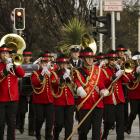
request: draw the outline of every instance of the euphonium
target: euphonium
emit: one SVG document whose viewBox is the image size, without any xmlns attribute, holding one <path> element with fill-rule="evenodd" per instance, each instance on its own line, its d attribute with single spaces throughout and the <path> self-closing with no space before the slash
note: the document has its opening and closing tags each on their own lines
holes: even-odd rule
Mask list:
<svg viewBox="0 0 140 140">
<path fill-rule="evenodd" d="M 8 34 L 3 37 L 2 38 L 0 42 L 0 47 L 2 44 L 6 44 L 11 50 L 11 51 L 13 50 L 17 53 L 13 54 L 12 55 L 13 63 L 16 65 L 21 65 L 23 61 L 23 55 L 22 57 L 23 52 L 26 47 L 26 44 L 23 38 L 20 36 L 16 34 L 10 33 L 12 34 Z"/>
<path fill-rule="evenodd" d="M 96 43 L 94 39 L 95 38 L 93 38 L 89 35 L 87 34 L 85 34 L 83 35 L 81 41 L 82 39 L 81 44 L 81 46 L 84 48 L 88 47 L 92 49 L 92 50 L 96 55 L 97 47 Z"/>
</svg>

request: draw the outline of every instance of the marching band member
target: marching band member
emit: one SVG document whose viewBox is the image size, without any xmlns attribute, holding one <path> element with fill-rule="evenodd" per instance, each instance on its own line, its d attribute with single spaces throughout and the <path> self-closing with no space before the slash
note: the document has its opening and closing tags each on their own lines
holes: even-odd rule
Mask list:
<svg viewBox="0 0 140 140">
<path fill-rule="evenodd" d="M 45 122 L 45 140 L 52 140 L 53 138 L 53 133 L 54 115 L 54 103 L 53 105 L 54 99 L 52 94 L 51 85 L 51 78 L 50 80 L 51 71 L 49 70 L 50 68 L 50 61 L 49 57 L 45 57 L 47 56 L 43 57 L 42 58 L 39 65 L 40 65 L 40 69 L 36 71 L 35 70 L 31 76 L 31 80 L 33 89 L 33 97 L 32 102 L 34 103 L 35 111 L 35 117 L 36 115 L 35 122 L 35 133 L 37 140 L 41 140 L 41 131 L 40 133 L 44 120 Z"/>
<path fill-rule="evenodd" d="M 136 57 L 135 61 L 134 59 L 136 67 L 134 72 L 137 72 L 135 73 L 136 75 L 136 79 L 132 81 L 131 80 L 131 84 L 130 82 L 128 86 L 127 84 L 128 92 L 128 98 L 130 102 L 130 112 L 127 123 L 125 130 L 125 133 L 126 131 L 129 135 L 131 133 L 131 129 L 133 122 L 135 119 L 137 114 L 140 115 L 140 92 L 139 94 L 140 88 L 140 68 L 139 64 L 140 60 L 140 52 L 135 52 L 135 53 L 132 58 L 133 60 L 133 57 Z"/>
<path fill-rule="evenodd" d="M 82 61 L 79 57 L 80 53 L 80 46 L 78 45 L 71 45 L 70 48 L 70 65 L 71 63 L 73 67 L 77 68 L 82 66 Z"/>
<path fill-rule="evenodd" d="M 105 97 L 104 100 L 104 106 L 105 104 L 104 113 L 104 132 L 102 138 L 102 140 L 107 140 L 107 138 L 109 131 L 116 120 L 116 131 L 117 135 L 116 140 L 124 140 L 124 106 L 125 100 L 123 92 L 122 83 L 123 82 L 127 83 L 128 82 L 130 81 L 130 77 L 132 79 L 134 78 L 133 75 L 129 74 L 126 75 L 124 72 L 125 71 L 120 69 L 118 70 L 117 71 L 116 65 L 116 61 L 118 57 L 118 56 L 115 51 L 111 51 L 108 55 L 108 68 L 105 69 L 110 77 L 110 82 L 106 81 L 106 87 L 115 79 L 117 78 L 116 82 L 111 86 L 110 92 L 109 96 Z"/>
<path fill-rule="evenodd" d="M 73 124 L 74 106 L 74 99 L 72 85 L 72 81 L 70 73 L 70 71 L 68 68 L 69 59 L 64 55 L 62 54 L 57 58 L 56 62 L 58 63 L 59 68 L 56 72 L 52 72 L 54 73 L 52 76 L 52 88 L 54 97 L 55 111 L 55 119 L 54 136 L 54 140 L 59 140 L 59 135 L 63 127 L 65 128 L 65 138 L 63 139 L 67 140 L 68 137 L 71 133 L 73 128 Z"/>
<path fill-rule="evenodd" d="M 117 60 L 118 65 L 118 69 L 122 67 L 127 60 L 129 59 L 127 55 L 126 57 L 126 52 L 129 50 L 124 46 L 125 45 L 119 44 L 116 49 L 116 51 L 118 55 L 119 58 Z M 127 95 L 128 97 L 128 92 L 127 94 L 128 90 L 126 86 L 126 84 L 123 84 L 123 90 L 125 99 L 124 108 L 124 128 L 127 124 L 128 118 L 128 98 Z"/>
<path fill-rule="evenodd" d="M 78 100 L 77 98 L 77 103 L 76 103 L 79 109 L 78 115 L 79 123 L 89 111 L 92 107 L 98 100 L 100 97 L 101 96 L 107 96 L 109 92 L 105 87 L 104 82 L 104 76 L 103 72 L 98 66 L 94 65 L 93 65 L 95 53 L 94 50 L 89 47 L 87 47 L 83 50 L 82 50 L 80 55 L 82 58 L 83 62 L 83 66 L 74 72 L 74 83 L 76 84 L 77 90 Z M 100 134 L 101 126 L 103 111 L 103 104 L 102 99 L 88 117 L 83 123 L 80 127 L 78 131 L 79 136 L 79 140 L 87 140 L 87 135 L 92 125 L 92 139 L 96 140 L 100 140 Z"/>
<path fill-rule="evenodd" d="M 0 56 L 1 60 L 0 65 L 0 140 L 4 140 L 4 131 L 5 125 L 6 123 L 8 127 L 7 130 L 7 140 L 15 140 L 15 136 L 16 120 L 16 116 L 18 104 L 19 97 L 18 88 L 18 78 L 24 76 L 24 70 L 19 66 L 14 65 L 12 61 L 12 58 L 10 58 L 10 54 L 9 53 L 10 51 L 7 45 L 6 46 L 5 44 L 0 47 Z"/>
<path fill-rule="evenodd" d="M 35 122 L 35 118 L 34 107 L 32 103 L 32 88 L 30 78 L 31 72 L 30 75 L 27 73 L 26 72 L 24 78 L 23 78 L 19 81 L 20 83 L 20 98 L 18 106 L 17 121 L 17 125 L 16 123 L 17 130 L 18 128 L 21 134 L 24 132 L 25 115 L 28 111 L 28 104 L 29 102 L 29 106 L 28 123 L 28 134 L 29 136 L 33 136 L 34 134 Z M 23 57 L 24 61 L 23 64 L 25 64 L 30 65 L 31 63 L 32 56 L 32 52 L 30 51 L 24 51 L 23 53 Z"/>
</svg>

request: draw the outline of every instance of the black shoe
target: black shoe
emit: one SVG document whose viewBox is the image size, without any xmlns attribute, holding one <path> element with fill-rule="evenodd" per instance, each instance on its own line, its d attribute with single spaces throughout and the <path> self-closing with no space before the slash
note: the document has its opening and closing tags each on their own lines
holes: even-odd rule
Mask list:
<svg viewBox="0 0 140 140">
<path fill-rule="evenodd" d="M 131 134 L 131 129 L 126 129 L 125 131 L 127 134 Z"/>
<path fill-rule="evenodd" d="M 21 134 L 25 133 L 24 132 L 24 128 L 20 128 L 18 129 Z"/>
<path fill-rule="evenodd" d="M 41 136 L 36 136 L 36 140 L 41 140 Z"/>
<path fill-rule="evenodd" d="M 103 134 L 101 140 L 107 140 L 107 135 Z"/>
<path fill-rule="evenodd" d="M 34 132 L 33 131 L 29 131 L 31 132 L 28 132 L 29 137 L 30 136 L 34 136 Z"/>
</svg>

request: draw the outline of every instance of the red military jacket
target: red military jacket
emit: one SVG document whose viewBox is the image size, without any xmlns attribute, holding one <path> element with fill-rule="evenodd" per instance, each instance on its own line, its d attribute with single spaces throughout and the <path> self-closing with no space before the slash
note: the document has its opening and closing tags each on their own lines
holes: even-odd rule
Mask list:
<svg viewBox="0 0 140 140">
<path fill-rule="evenodd" d="M 116 81 L 113 85 L 110 90 L 110 92 L 109 96 L 105 97 L 103 101 L 105 105 L 106 104 L 113 104 L 115 105 L 120 103 L 124 103 L 125 101 L 124 94 L 122 86 L 122 83 L 126 83 L 130 82 L 131 79 L 134 79 L 134 76 L 131 74 L 124 74 L 119 78 L 120 79 Z M 106 87 L 110 87 L 109 86 L 113 80 L 112 79 L 112 78 L 115 74 L 117 70 L 109 67 L 105 69 L 107 70 L 106 71 L 110 78 L 110 80 L 106 82 Z"/>
<path fill-rule="evenodd" d="M 137 80 L 139 79 L 133 81 L 127 86 L 128 88 L 128 98 L 134 100 L 132 99 L 136 100 L 140 100 L 140 82 Z"/>
<path fill-rule="evenodd" d="M 41 75 L 41 71 L 43 70 L 37 70 L 39 71 L 34 71 L 32 75 L 31 76 L 31 80 L 33 91 L 33 95 L 32 102 L 36 104 L 46 104 L 53 103 L 54 101 L 51 88 L 51 81 L 50 77 L 46 74 L 43 78 L 43 79 L 42 81 L 40 77 Z"/>
<path fill-rule="evenodd" d="M 81 108 L 82 109 L 91 109 L 93 105 L 97 102 L 100 97 L 100 93 L 99 95 L 100 90 L 104 89 L 105 87 L 104 83 L 105 77 L 104 73 L 103 73 L 102 69 L 95 65 L 93 65 L 91 70 L 90 68 L 90 70 L 85 67 L 80 68 L 74 72 L 74 83 L 75 83 L 77 88 L 81 86 L 83 87 L 87 94 L 87 97 L 90 93 L 90 95 L 86 101 L 84 103 Z M 75 104 L 80 105 L 86 97 L 84 98 L 78 97 L 77 102 L 77 103 Z M 102 108 L 103 108 L 103 102 L 102 100 L 98 103 L 97 107 Z"/>
<path fill-rule="evenodd" d="M 4 75 L 4 73 L 3 73 L 6 68 L 6 64 L 2 62 L 0 62 L 0 102 L 4 102 L 17 101 L 19 100 L 18 83 L 18 79 L 19 77 L 23 77 L 24 75 L 25 74 L 23 69 L 19 66 L 18 66 L 14 68 L 14 72 L 10 73 L 9 71 L 8 75 Z"/>
<path fill-rule="evenodd" d="M 60 71 L 56 71 L 58 72 L 53 72 L 52 76 L 51 74 L 52 84 L 52 88 L 54 99 L 54 104 L 57 106 L 63 106 L 72 105 L 76 104 L 74 102 L 74 98 L 73 94 L 72 85 L 71 83 L 67 83 L 64 81 L 60 86 L 60 77 L 62 77 L 64 73 Z"/>
</svg>

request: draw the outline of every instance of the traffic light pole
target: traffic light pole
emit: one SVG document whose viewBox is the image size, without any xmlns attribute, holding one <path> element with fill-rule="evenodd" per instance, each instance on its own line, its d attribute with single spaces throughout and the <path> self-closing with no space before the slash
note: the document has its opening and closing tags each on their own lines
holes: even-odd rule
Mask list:
<svg viewBox="0 0 140 140">
<path fill-rule="evenodd" d="M 99 52 L 103 52 L 103 34 L 100 33 L 99 36 Z M 100 0 L 100 16 L 103 16 L 103 0 Z M 100 27 L 104 26 L 103 25 L 103 23 L 100 23 Z"/>
<path fill-rule="evenodd" d="M 138 50 L 140 53 L 140 0 L 139 0 L 138 5 L 139 10 L 138 17 Z"/>
<path fill-rule="evenodd" d="M 116 47 L 115 44 L 116 46 L 116 42 L 115 38 L 116 40 L 115 31 L 115 12 L 113 10 L 111 13 L 111 45 L 113 51 L 114 49 L 115 51 Z"/>
</svg>

